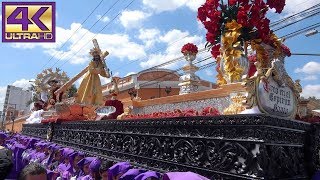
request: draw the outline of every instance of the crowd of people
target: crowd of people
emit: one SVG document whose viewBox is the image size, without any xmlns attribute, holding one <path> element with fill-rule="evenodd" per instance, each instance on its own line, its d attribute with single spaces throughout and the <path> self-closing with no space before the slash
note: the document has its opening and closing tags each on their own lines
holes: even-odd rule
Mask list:
<svg viewBox="0 0 320 180">
<path fill-rule="evenodd" d="M 54 143 L 45 141 L 38 138 L 30 137 L 19 134 L 8 134 L 4 132 L 0 132 L 0 180 L 5 179 L 9 180 L 13 179 L 24 180 L 102 180 L 208 180 L 208 179 L 200 175 L 190 172 L 171 172 L 163 174 L 154 171 L 150 171 L 133 167 L 129 162 L 115 162 L 102 160 L 97 157 L 86 157 L 84 153 L 80 152 L 68 147 L 63 147 Z"/>
</svg>

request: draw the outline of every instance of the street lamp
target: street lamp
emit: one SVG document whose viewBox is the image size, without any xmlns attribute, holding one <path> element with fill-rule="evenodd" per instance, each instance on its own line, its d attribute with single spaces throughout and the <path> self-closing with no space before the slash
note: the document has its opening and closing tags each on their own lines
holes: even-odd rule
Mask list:
<svg viewBox="0 0 320 180">
<path fill-rule="evenodd" d="M 130 94 L 131 100 L 135 97 L 137 96 L 137 90 L 134 88 L 130 88 L 128 91 L 129 96 Z"/>
<path fill-rule="evenodd" d="M 167 95 L 168 96 L 172 90 L 171 87 L 166 86 L 165 89 L 165 91 Z"/>
<path fill-rule="evenodd" d="M 10 112 L 10 116 L 12 123 L 12 132 L 14 132 L 14 123 L 15 117 L 13 112 Z"/>
</svg>

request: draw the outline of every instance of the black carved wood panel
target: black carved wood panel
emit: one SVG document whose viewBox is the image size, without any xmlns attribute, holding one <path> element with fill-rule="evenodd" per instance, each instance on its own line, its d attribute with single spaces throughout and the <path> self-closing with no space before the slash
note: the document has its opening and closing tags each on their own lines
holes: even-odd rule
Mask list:
<svg viewBox="0 0 320 180">
<path fill-rule="evenodd" d="M 308 178 L 305 152 L 305 144 L 310 124 L 262 115 L 236 115 L 234 116 L 198 117 L 187 117 L 166 119 L 132 120 L 118 121 L 114 120 L 98 121 L 82 121 L 58 124 L 51 125 L 48 132 L 52 133 L 52 141 L 63 145 L 72 147 L 109 159 L 120 161 L 128 160 L 135 165 L 163 172 L 174 171 L 193 171 L 208 177 L 228 179 L 261 179 Z M 48 125 L 24 125 L 23 134 L 40 137 L 46 137 Z"/>
</svg>

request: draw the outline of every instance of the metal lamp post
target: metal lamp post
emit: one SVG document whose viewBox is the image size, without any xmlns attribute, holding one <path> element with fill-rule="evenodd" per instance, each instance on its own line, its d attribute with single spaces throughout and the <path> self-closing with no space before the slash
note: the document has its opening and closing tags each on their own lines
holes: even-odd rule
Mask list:
<svg viewBox="0 0 320 180">
<path fill-rule="evenodd" d="M 168 96 L 171 92 L 172 91 L 171 87 L 166 86 L 165 89 L 165 91 L 167 95 Z"/>
<path fill-rule="evenodd" d="M 13 111 L 12 113 L 11 111 L 10 116 L 12 123 L 12 132 L 14 132 L 14 123 L 15 117 Z"/>
</svg>

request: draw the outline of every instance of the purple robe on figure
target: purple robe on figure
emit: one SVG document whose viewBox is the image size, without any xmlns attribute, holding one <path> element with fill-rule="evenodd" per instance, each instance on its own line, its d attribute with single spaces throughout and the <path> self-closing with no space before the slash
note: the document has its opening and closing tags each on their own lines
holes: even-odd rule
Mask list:
<svg viewBox="0 0 320 180">
<path fill-rule="evenodd" d="M 77 163 L 77 164 L 81 170 L 79 173 L 79 176 L 78 174 L 77 179 L 80 179 L 85 177 L 86 176 L 88 175 L 84 174 L 83 170 L 83 166 L 90 163 L 97 158 L 93 157 L 86 157 L 82 159 Z"/>
<path fill-rule="evenodd" d="M 150 171 L 140 174 L 133 179 L 136 180 L 146 180 L 147 178 L 151 178 L 160 179 L 161 176 L 160 173 L 153 171 Z"/>
<path fill-rule="evenodd" d="M 120 162 L 113 165 L 113 166 L 108 169 L 108 179 L 112 179 L 113 177 L 126 172 L 130 169 L 131 169 L 131 166 L 129 162 Z"/>
<path fill-rule="evenodd" d="M 186 179 L 191 180 L 209 180 L 209 179 L 198 174 L 191 172 L 171 172 L 164 174 L 163 179 L 164 180 L 188 180 Z"/>
<path fill-rule="evenodd" d="M 146 170 L 140 169 L 130 169 L 122 175 L 119 179 L 120 180 L 132 180 L 137 176 L 142 173 L 146 172 Z"/>
</svg>

